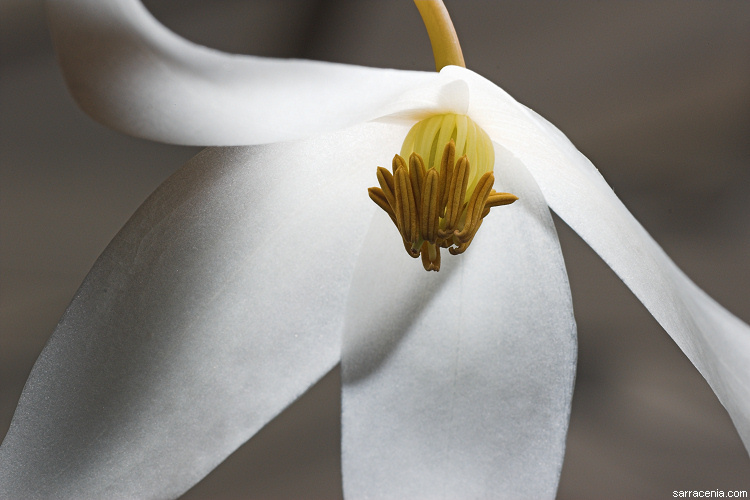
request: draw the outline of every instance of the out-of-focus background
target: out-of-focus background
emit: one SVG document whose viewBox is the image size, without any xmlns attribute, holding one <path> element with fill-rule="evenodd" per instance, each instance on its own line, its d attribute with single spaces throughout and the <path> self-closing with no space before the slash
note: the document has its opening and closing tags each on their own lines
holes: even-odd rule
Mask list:
<svg viewBox="0 0 750 500">
<path fill-rule="evenodd" d="M 492 1 L 446 0 L 461 40 L 468 67 L 489 78 L 560 127 L 597 166 L 628 207 L 685 272 L 718 301 L 747 322 L 750 317 L 750 1 Z M 0 266 L 0 435 L 4 435 L 32 364 L 95 258 L 146 196 L 199 149 L 161 145 L 122 136 L 93 122 L 75 107 L 57 70 L 40 0 L 0 0 Z M 707 384 L 630 292 L 580 239 L 562 223 L 558 225 L 570 278 L 579 329 L 579 366 L 566 456 L 558 498 L 668 498 L 677 490 L 750 490 L 750 461 L 727 415 Z M 415 7 L 407 0 L 147 0 L 146 5 L 164 24 L 191 40 L 227 51 L 278 57 L 297 57 L 384 67 L 433 70 L 432 51 Z M 339 376 L 336 370 L 183 497 L 187 499 L 258 498 L 340 498 Z"/>
</svg>

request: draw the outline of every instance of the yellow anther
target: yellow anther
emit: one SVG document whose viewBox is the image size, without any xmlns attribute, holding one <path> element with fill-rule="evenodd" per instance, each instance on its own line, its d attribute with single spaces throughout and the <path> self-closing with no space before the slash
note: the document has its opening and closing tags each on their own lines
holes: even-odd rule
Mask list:
<svg viewBox="0 0 750 500">
<path fill-rule="evenodd" d="M 394 180 L 392 174 L 386 169 L 382 167 L 377 167 L 377 178 L 385 197 L 391 207 L 395 206 Z"/>
<path fill-rule="evenodd" d="M 448 249 L 451 254 L 454 255 L 459 255 L 465 252 L 468 248 L 471 243 L 473 239 L 473 235 L 472 238 L 467 241 L 467 242 L 459 244 L 460 245 L 453 246 Z M 481 219 L 480 221 L 480 226 L 481 224 Z"/>
<path fill-rule="evenodd" d="M 396 217 L 397 225 L 405 241 L 409 243 L 416 244 L 418 237 L 418 217 L 416 205 L 412 187 L 406 167 L 399 167 L 394 174 L 395 202 L 394 212 Z"/>
<path fill-rule="evenodd" d="M 470 166 L 467 158 L 463 156 L 457 162 L 453 170 L 448 189 L 448 197 L 445 216 L 445 228 L 439 233 L 442 238 L 447 238 L 456 228 L 463 211 L 464 199 L 468 185 Z"/>
<path fill-rule="evenodd" d="M 421 190 L 423 180 L 426 173 L 424 163 L 421 157 L 416 153 L 412 153 L 409 158 L 409 172 L 415 199 L 419 201 Z"/>
<path fill-rule="evenodd" d="M 399 167 L 402 167 L 407 168 L 407 165 L 405 161 L 402 157 L 397 154 L 398 155 L 394 155 L 394 157 L 392 161 L 392 171 L 394 175 Z"/>
<path fill-rule="evenodd" d="M 439 184 L 440 207 L 439 208 L 440 215 L 443 216 L 446 208 L 448 196 L 448 186 L 452 175 L 452 171 L 455 160 L 455 144 L 452 138 L 445 147 L 443 152 L 439 171 L 441 172 Z"/>
<path fill-rule="evenodd" d="M 369 188 L 370 198 L 389 215 L 401 234 L 405 250 L 412 257 L 421 256 L 424 268 L 429 271 L 440 269 L 440 248 L 448 248 L 451 254 L 457 255 L 467 250 L 491 207 L 512 203 L 519 198 L 509 193 L 498 193 L 493 190 L 494 149 L 488 135 L 465 115 L 443 114 L 432 116 L 417 123 L 408 133 L 399 156 L 395 155 L 392 161 L 392 173 L 378 166 L 377 177 L 380 188 Z"/>
<path fill-rule="evenodd" d="M 464 243 L 470 241 L 478 228 L 484 208 L 494 182 L 494 175 L 490 172 L 486 172 L 479 181 L 475 189 L 467 206 L 464 226 L 460 232 L 456 232 L 455 237 L 459 243 Z"/>
<path fill-rule="evenodd" d="M 439 208 L 438 204 L 439 186 L 439 172 L 432 167 L 427 173 L 424 180 L 421 196 L 420 215 L 420 230 L 422 239 L 434 245 L 436 241 L 439 224 Z"/>
<path fill-rule="evenodd" d="M 372 188 L 368 188 L 368 193 L 371 199 L 381 208 L 386 212 L 394 223 L 398 226 L 394 213 L 389 202 L 382 189 L 374 187 L 370 187 Z"/>
<path fill-rule="evenodd" d="M 498 193 L 493 190 L 490 194 L 487 200 L 486 206 L 491 207 L 500 206 L 510 204 L 518 200 L 518 197 L 510 193 Z"/>
</svg>

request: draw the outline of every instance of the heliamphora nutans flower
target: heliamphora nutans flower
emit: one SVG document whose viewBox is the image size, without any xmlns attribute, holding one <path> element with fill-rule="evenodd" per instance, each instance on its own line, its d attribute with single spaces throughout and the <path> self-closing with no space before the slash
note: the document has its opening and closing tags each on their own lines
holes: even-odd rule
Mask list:
<svg viewBox="0 0 750 500">
<path fill-rule="evenodd" d="M 164 183 L 135 214 L 96 263 L 32 371 L 14 421 L 0 450 L 0 491 L 4 497 L 109 498 L 177 497 L 189 488 L 336 365 L 342 366 L 342 459 L 344 491 L 348 498 L 484 497 L 498 493 L 508 497 L 553 498 L 563 457 L 575 366 L 575 324 L 565 268 L 548 206 L 575 229 L 627 283 L 705 376 L 727 408 L 745 442 L 750 438 L 750 334 L 747 326 L 705 296 L 676 267 L 623 206 L 592 165 L 554 126 L 472 71 L 451 64 L 434 73 L 388 70 L 315 62 L 230 56 L 191 44 L 168 32 L 135 0 L 55 0 L 49 3 L 50 23 L 64 73 L 76 98 L 93 116 L 117 130 L 165 142 L 211 146 Z M 426 119 L 469 117 L 491 141 L 495 162 L 461 161 L 457 127 L 426 150 L 403 145 L 413 126 Z M 421 252 L 427 242 L 425 267 L 436 267 L 439 249 L 472 245 L 461 257 L 443 259 L 440 273 L 425 273 L 403 254 Z M 364 190 L 375 183 L 372 169 L 389 161 L 400 150 L 396 171 L 384 169 L 373 197 L 386 214 L 376 212 Z M 511 199 L 491 193 L 494 187 L 518 197 L 514 204 L 484 217 L 488 204 Z M 313 187 L 326 187 L 325 196 L 301 197 Z"/>
</svg>

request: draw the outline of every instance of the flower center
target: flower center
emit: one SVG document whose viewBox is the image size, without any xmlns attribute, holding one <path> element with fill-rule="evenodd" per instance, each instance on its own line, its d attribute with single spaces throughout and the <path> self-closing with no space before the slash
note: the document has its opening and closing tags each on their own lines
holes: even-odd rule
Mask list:
<svg viewBox="0 0 750 500">
<path fill-rule="evenodd" d="M 394 155 L 391 172 L 382 167 L 377 167 L 377 178 L 381 188 L 373 187 L 368 190 L 371 199 L 390 216 L 400 233 L 407 253 L 415 258 L 421 255 L 425 270 L 440 271 L 440 248 L 447 248 L 451 254 L 458 255 L 466 251 L 485 217 L 492 207 L 513 203 L 519 198 L 509 193 L 499 193 L 492 189 L 494 182 L 494 149 L 488 135 L 467 116 L 449 113 L 432 116 L 415 124 L 405 138 L 400 155 Z"/>
</svg>

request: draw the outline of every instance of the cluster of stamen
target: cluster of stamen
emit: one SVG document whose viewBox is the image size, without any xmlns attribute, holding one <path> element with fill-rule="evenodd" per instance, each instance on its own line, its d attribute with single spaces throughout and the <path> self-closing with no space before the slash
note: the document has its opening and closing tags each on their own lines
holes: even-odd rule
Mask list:
<svg viewBox="0 0 750 500">
<path fill-rule="evenodd" d="M 373 187 L 368 190 L 370 198 L 389 215 L 400 233 L 407 253 L 414 258 L 421 256 L 425 270 L 440 271 L 440 248 L 447 248 L 451 254 L 457 255 L 466 251 L 491 208 L 512 203 L 519 198 L 509 193 L 499 193 L 493 190 L 494 176 L 492 171 L 485 172 L 470 188 L 471 167 L 466 154 L 456 160 L 456 143 L 451 139 L 444 147 L 441 162 L 437 165 L 426 169 L 422 156 L 414 152 L 409 156 L 408 165 L 402 156 L 396 154 L 392 163 L 392 173 L 383 167 L 377 167 L 377 177 L 380 187 Z"/>
</svg>

